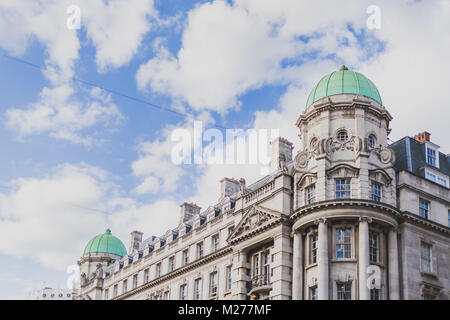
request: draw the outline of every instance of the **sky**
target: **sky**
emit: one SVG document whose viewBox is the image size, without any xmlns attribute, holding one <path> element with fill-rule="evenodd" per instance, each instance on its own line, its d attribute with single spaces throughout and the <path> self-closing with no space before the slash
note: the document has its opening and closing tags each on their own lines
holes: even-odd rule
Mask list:
<svg viewBox="0 0 450 320">
<path fill-rule="evenodd" d="M 173 139 L 174 132 L 194 134 L 194 121 L 201 121 L 204 128 L 223 133 L 225 129 L 277 129 L 281 135 L 294 143 L 296 154 L 300 142 L 295 122 L 304 109 L 310 89 L 325 75 L 344 65 L 365 75 L 376 84 L 385 106 L 393 117 L 391 142 L 426 130 L 444 154 L 450 153 L 448 74 L 450 68 L 450 0 L 412 1 L 355 1 L 237 0 L 232 1 L 150 0 L 0 0 L 0 299 L 29 299 L 41 286 L 66 287 L 68 267 L 75 265 L 88 241 L 108 228 L 129 247 L 130 231 L 141 230 L 145 237 L 161 235 L 178 224 L 180 203 L 193 201 L 205 209 L 217 202 L 220 193 L 219 180 L 224 177 L 245 178 L 249 184 L 262 177 L 260 166 L 249 164 L 223 164 L 205 161 L 201 164 L 173 163 L 173 149 L 181 143 Z M 183 150 L 199 151 L 195 144 L 182 142 Z"/>
</svg>

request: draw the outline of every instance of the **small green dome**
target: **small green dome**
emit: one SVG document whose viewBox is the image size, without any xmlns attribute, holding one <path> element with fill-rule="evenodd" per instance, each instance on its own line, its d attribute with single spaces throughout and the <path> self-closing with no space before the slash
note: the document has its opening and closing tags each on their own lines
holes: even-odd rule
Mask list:
<svg viewBox="0 0 450 320">
<path fill-rule="evenodd" d="M 331 73 L 331 74 L 324 76 L 312 90 L 307 100 L 306 109 L 312 104 L 324 97 L 341 94 L 359 94 L 377 101 L 381 106 L 382 104 L 381 97 L 374 83 L 359 72 L 351 71 L 343 65 L 339 70 Z"/>
<path fill-rule="evenodd" d="M 104 234 L 98 235 L 90 240 L 86 246 L 84 251 L 83 256 L 87 254 L 94 253 L 105 253 L 117 255 L 121 257 L 126 256 L 127 252 L 125 247 L 121 240 L 116 237 L 112 235 L 110 229 L 107 229 Z"/>
</svg>

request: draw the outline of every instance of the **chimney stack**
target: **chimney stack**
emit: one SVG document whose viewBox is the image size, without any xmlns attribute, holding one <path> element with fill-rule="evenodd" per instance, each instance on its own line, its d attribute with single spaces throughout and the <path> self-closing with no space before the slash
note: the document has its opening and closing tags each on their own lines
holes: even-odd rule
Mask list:
<svg viewBox="0 0 450 320">
<path fill-rule="evenodd" d="M 181 210 L 181 214 L 180 223 L 183 223 L 192 219 L 196 214 L 200 213 L 201 207 L 198 207 L 196 204 L 192 203 L 186 203 L 186 202 L 181 205 L 180 206 Z"/>
<path fill-rule="evenodd" d="M 283 137 L 279 137 L 271 142 L 272 148 L 272 153 L 270 165 L 270 172 L 275 172 L 282 168 L 279 167 L 280 163 L 280 157 L 284 157 L 284 160 L 286 164 L 292 161 L 292 154 L 293 144 Z"/>
<path fill-rule="evenodd" d="M 132 255 L 138 251 L 142 242 L 143 236 L 143 232 L 137 231 L 132 231 L 131 234 L 131 239 L 129 251 L 129 254 Z"/>
<path fill-rule="evenodd" d="M 221 188 L 221 192 L 219 200 L 220 201 L 226 197 L 228 197 L 235 193 L 239 192 L 240 188 L 240 186 L 239 181 L 233 178 L 226 178 L 226 177 L 220 180 Z"/>
<path fill-rule="evenodd" d="M 425 132 L 420 133 L 414 136 L 414 139 L 420 142 L 422 142 L 426 141 L 430 142 L 430 138 L 431 134 L 425 131 Z"/>
</svg>

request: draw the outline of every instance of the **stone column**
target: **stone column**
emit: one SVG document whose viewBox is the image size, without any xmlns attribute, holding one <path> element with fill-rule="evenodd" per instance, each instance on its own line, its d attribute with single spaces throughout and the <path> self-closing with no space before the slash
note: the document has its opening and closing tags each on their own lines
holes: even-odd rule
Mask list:
<svg viewBox="0 0 450 320">
<path fill-rule="evenodd" d="M 315 221 L 316 224 L 318 224 L 318 251 L 317 255 L 318 267 L 318 300 L 329 300 L 329 295 L 328 291 L 329 287 L 329 275 L 328 246 L 328 230 L 325 217 Z"/>
<path fill-rule="evenodd" d="M 293 271 L 292 294 L 292 300 L 303 300 L 303 241 L 302 234 L 298 231 L 294 232 L 293 251 Z"/>
<path fill-rule="evenodd" d="M 370 265 L 369 248 L 369 226 L 370 218 L 365 217 L 361 217 L 359 221 L 359 262 L 358 260 L 359 268 L 359 300 L 370 300 L 370 290 L 367 284 L 367 270 Z"/>
<path fill-rule="evenodd" d="M 388 266 L 389 288 L 389 300 L 399 300 L 400 296 L 399 289 L 399 265 L 398 256 L 397 233 L 397 228 L 393 228 L 389 230 L 388 239 Z"/>
<path fill-rule="evenodd" d="M 244 251 L 238 251 L 233 254 L 232 287 L 232 298 L 235 300 L 246 300 L 247 296 L 248 290 L 247 284 L 250 279 L 247 273 L 249 267 L 249 263 L 245 260 L 247 260 L 247 253 Z"/>
</svg>

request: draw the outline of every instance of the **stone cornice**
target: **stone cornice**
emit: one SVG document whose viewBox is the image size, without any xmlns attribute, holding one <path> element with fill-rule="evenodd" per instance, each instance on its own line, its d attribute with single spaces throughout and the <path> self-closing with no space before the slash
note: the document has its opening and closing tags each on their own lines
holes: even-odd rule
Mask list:
<svg viewBox="0 0 450 320">
<path fill-rule="evenodd" d="M 383 107 L 379 107 L 375 106 L 368 102 L 360 100 L 356 97 L 351 100 L 353 101 L 333 102 L 329 97 L 322 102 L 318 102 L 311 105 L 305 112 L 300 115 L 296 123 L 298 127 L 311 118 L 316 116 L 317 114 L 327 110 L 337 110 L 354 109 L 358 108 L 360 109 L 364 109 L 373 114 L 379 117 L 384 119 L 389 122 L 392 120 L 392 117 L 388 111 Z"/>
<path fill-rule="evenodd" d="M 445 226 L 441 224 L 421 217 L 416 214 L 407 211 L 403 211 L 401 214 L 403 220 L 411 222 L 416 225 L 423 227 L 424 226 L 428 228 L 433 230 L 438 231 L 447 235 L 450 235 L 450 228 Z"/>
<path fill-rule="evenodd" d="M 367 199 L 335 199 L 331 200 L 327 200 L 313 203 L 302 207 L 296 210 L 291 214 L 290 219 L 295 222 L 299 217 L 316 212 L 316 211 L 326 209 L 341 208 L 345 207 L 354 208 L 371 208 L 380 210 L 394 215 L 400 218 L 400 212 L 394 207 L 390 205 L 384 203 L 372 201 Z"/>
<path fill-rule="evenodd" d="M 413 191 L 423 195 L 431 199 L 445 203 L 445 205 L 450 206 L 450 201 L 441 197 L 439 197 L 433 194 L 429 193 L 410 185 L 411 184 L 406 183 L 402 183 L 397 186 L 397 190 L 403 188 L 409 189 Z M 418 176 L 419 177 L 429 182 L 436 184 L 435 182 L 428 180 L 425 179 L 425 178 Z M 441 187 L 445 188 L 445 187 L 438 185 Z"/>
<path fill-rule="evenodd" d="M 116 297 L 111 300 L 119 300 L 124 299 L 131 296 L 153 287 L 163 282 L 171 279 L 175 277 L 179 276 L 207 263 L 230 253 L 234 250 L 229 246 L 227 246 L 199 259 L 194 261 L 184 266 L 173 271 L 158 278 L 148 282 L 138 287 Z"/>
</svg>

